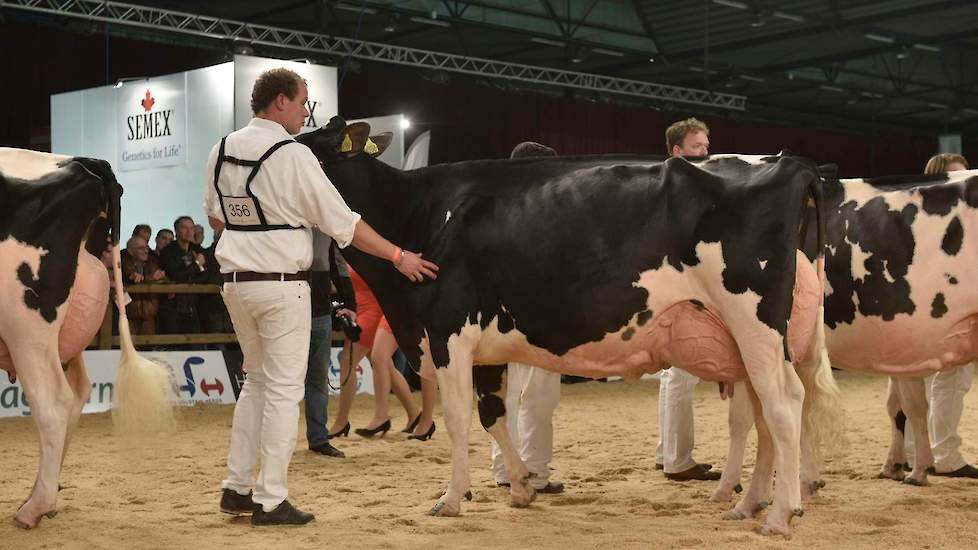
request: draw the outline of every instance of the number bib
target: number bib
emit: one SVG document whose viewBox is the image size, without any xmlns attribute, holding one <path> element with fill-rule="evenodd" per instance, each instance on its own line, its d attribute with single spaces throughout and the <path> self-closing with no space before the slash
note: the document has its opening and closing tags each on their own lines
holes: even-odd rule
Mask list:
<svg viewBox="0 0 978 550">
<path fill-rule="evenodd" d="M 254 226 L 261 225 L 255 201 L 252 197 L 244 196 L 246 197 L 221 196 L 221 200 L 226 218 L 229 223 L 233 225 L 246 226 Z"/>
</svg>

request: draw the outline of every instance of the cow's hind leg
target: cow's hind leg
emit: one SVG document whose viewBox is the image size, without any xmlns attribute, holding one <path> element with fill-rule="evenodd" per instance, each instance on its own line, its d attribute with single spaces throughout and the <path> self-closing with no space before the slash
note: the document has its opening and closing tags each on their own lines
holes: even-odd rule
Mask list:
<svg viewBox="0 0 978 550">
<path fill-rule="evenodd" d="M 720 480 L 719 485 L 711 497 L 714 502 L 729 502 L 734 492 L 740 493 L 742 489 L 740 481 L 747 438 L 754 423 L 750 392 L 744 383 L 737 383 L 729 403 L 728 422 L 730 439 L 727 462 Z"/>
<path fill-rule="evenodd" d="M 753 386 L 760 402 L 763 419 L 770 431 L 774 446 L 777 475 L 773 506 L 769 509 L 765 523 L 761 529 L 761 534 L 775 534 L 790 535 L 790 522 L 793 516 L 802 516 L 800 484 L 800 448 L 801 414 L 805 390 L 792 364 L 783 360 L 779 366 L 775 364 L 754 363 L 746 361 Z M 781 353 L 776 347 L 775 353 Z"/>
<path fill-rule="evenodd" d="M 510 484 L 511 507 L 526 507 L 535 499 L 535 489 L 529 484 L 530 472 L 516 450 L 506 424 L 506 409 L 505 400 L 507 389 L 508 378 L 506 365 L 477 366 L 473 373 L 481 423 L 497 444 L 502 454 Z M 511 411 L 514 415 L 517 411 Z"/>
<path fill-rule="evenodd" d="M 66 455 L 71 438 L 79 420 L 84 405 L 88 402 L 91 392 L 91 382 L 87 374 L 82 356 L 80 354 L 68 362 L 64 372 L 66 380 L 74 395 L 74 400 L 68 422 L 65 444 L 62 455 L 62 467 Z"/>
<path fill-rule="evenodd" d="M 906 460 L 904 449 L 904 442 L 906 422 L 906 417 L 902 409 L 899 391 L 897 387 L 897 381 L 891 377 L 888 384 L 888 392 L 886 405 L 887 415 L 891 425 L 891 442 L 886 461 L 881 470 L 878 477 L 903 481 L 905 477 L 903 466 Z"/>
<path fill-rule="evenodd" d="M 921 486 L 928 484 L 927 475 L 927 469 L 933 465 L 934 460 L 930 444 L 927 419 L 928 413 L 928 406 L 924 380 L 920 378 L 900 379 L 895 380 L 900 397 L 900 401 L 907 418 L 913 427 L 914 443 L 914 462 L 912 472 L 902 481 L 907 484 Z"/>
<path fill-rule="evenodd" d="M 62 370 L 57 353 L 57 342 L 53 339 L 45 346 L 13 346 L 11 352 L 14 363 L 17 367 L 22 386 L 30 402 L 32 414 L 38 431 L 40 453 L 39 468 L 35 484 L 29 498 L 20 508 L 14 518 L 16 525 L 29 529 L 37 526 L 42 516 L 53 517 L 55 513 L 59 477 L 69 421 L 74 403 L 74 396 Z"/>
<path fill-rule="evenodd" d="M 771 493 L 775 455 L 775 451 L 772 437 L 767 425 L 763 418 L 761 406 L 756 393 L 749 382 L 742 388 L 752 410 L 754 422 L 757 428 L 758 439 L 755 466 L 751 481 L 745 494 L 735 507 L 724 515 L 724 519 L 749 519 L 769 503 Z"/>
<path fill-rule="evenodd" d="M 435 516 L 458 516 L 461 508 L 461 498 L 470 491 L 470 479 L 468 449 L 469 431 L 471 423 L 473 390 L 472 357 L 471 351 L 456 343 L 455 347 L 450 344 L 450 360 L 448 366 L 436 369 L 446 426 L 451 444 L 452 476 L 447 490 L 429 513 Z"/>
</svg>

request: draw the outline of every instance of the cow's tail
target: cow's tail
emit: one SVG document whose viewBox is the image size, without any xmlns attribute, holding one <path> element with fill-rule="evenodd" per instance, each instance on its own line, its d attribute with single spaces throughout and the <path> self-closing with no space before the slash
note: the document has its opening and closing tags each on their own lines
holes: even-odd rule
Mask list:
<svg viewBox="0 0 978 550">
<path fill-rule="evenodd" d="M 167 367 L 139 356 L 134 348 L 125 309 L 121 271 L 120 248 L 117 240 L 112 249 L 115 293 L 119 314 L 119 330 L 121 354 L 113 390 L 112 418 L 115 429 L 124 434 L 151 434 L 172 430 L 175 426 L 175 416 L 171 399 L 174 394 L 174 385 L 171 372 Z"/>
<path fill-rule="evenodd" d="M 813 252 L 815 269 L 819 283 L 820 298 L 814 337 L 804 359 L 799 363 L 797 371 L 805 390 L 802 417 L 803 443 L 802 454 L 810 457 L 814 464 L 819 465 L 826 454 L 832 455 L 840 453 L 845 444 L 844 431 L 844 413 L 839 390 L 833 375 L 825 344 L 824 311 L 824 299 L 826 283 L 825 262 L 825 218 L 820 177 L 815 177 L 809 186 L 809 202 L 815 218 L 816 248 Z M 802 234 L 802 244 L 806 240 Z"/>
</svg>

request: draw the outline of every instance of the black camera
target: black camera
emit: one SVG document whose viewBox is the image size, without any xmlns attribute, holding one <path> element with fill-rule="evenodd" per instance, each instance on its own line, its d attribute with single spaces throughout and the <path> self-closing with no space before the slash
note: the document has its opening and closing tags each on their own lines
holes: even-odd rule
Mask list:
<svg viewBox="0 0 978 550">
<path fill-rule="evenodd" d="M 345 334 L 346 338 L 352 342 L 358 342 L 360 338 L 361 328 L 356 322 L 345 315 L 339 315 L 337 312 L 341 309 L 345 308 L 345 304 L 341 301 L 331 301 L 333 322 L 334 326 L 339 326 Z"/>
</svg>

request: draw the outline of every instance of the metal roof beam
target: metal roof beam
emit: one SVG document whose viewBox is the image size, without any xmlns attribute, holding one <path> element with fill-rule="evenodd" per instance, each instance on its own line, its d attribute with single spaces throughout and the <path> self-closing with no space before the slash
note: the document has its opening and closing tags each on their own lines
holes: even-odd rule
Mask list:
<svg viewBox="0 0 978 550">
<path fill-rule="evenodd" d="M 4 8 L 112 23 L 116 25 L 141 27 L 220 40 L 235 40 L 287 50 L 346 57 L 488 77 L 512 81 L 690 104 L 723 109 L 744 110 L 747 101 L 744 96 L 599 75 L 517 64 L 357 40 L 188 13 L 102 0 L 4 0 Z"/>
</svg>

